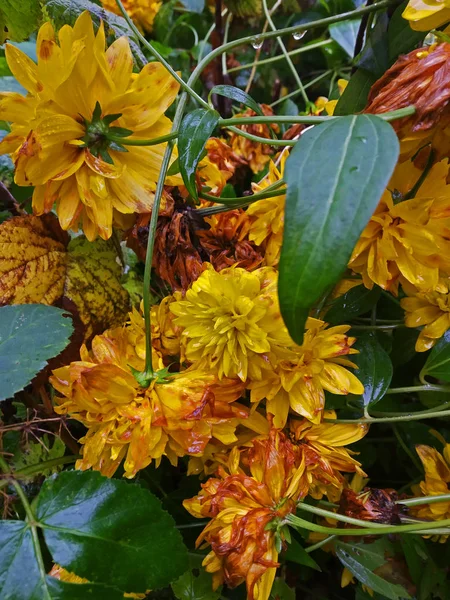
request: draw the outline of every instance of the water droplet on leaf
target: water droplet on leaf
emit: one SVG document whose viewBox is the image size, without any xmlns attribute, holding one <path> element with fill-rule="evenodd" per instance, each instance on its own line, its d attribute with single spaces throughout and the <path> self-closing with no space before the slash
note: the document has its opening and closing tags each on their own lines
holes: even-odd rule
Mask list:
<svg viewBox="0 0 450 600">
<path fill-rule="evenodd" d="M 301 31 L 300 31 L 293 33 L 293 39 L 297 41 L 301 39 L 306 35 L 307 31 L 305 30 Z"/>
<path fill-rule="evenodd" d="M 259 50 L 263 45 L 263 40 L 258 37 L 254 37 L 252 40 L 251 44 L 252 46 L 255 50 Z"/>
</svg>

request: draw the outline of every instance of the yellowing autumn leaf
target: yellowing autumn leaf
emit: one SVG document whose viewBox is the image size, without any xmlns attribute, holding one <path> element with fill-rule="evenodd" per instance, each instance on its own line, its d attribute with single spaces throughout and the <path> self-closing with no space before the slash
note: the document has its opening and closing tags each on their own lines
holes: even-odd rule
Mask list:
<svg viewBox="0 0 450 600">
<path fill-rule="evenodd" d="M 0 224 L 0 304 L 19 304 L 32 303 L 53 304 L 63 295 L 67 261 L 67 255 L 66 246 L 69 238 L 67 234 L 62 231 L 54 215 L 48 214 L 43 217 L 27 216 L 13 218 Z"/>
<path fill-rule="evenodd" d="M 118 260 L 116 251 L 111 241 L 105 241 L 99 238 L 94 242 L 90 242 L 83 236 L 72 240 L 68 246 L 69 258 L 64 296 L 75 304 L 81 320 L 86 328 L 85 339 L 110 327 L 121 324 L 125 321 L 129 307 L 129 295 L 120 283 L 122 268 Z"/>
</svg>

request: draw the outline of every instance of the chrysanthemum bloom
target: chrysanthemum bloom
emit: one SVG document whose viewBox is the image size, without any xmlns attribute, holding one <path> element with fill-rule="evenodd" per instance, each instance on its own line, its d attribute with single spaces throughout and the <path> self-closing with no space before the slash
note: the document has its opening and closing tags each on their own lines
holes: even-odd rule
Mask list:
<svg viewBox="0 0 450 600">
<path fill-rule="evenodd" d="M 249 235 L 249 239 L 259 246 L 265 244 L 265 252 L 264 261 L 267 266 L 277 266 L 280 258 L 284 227 L 285 195 L 260 200 L 251 204 L 247 210 L 247 214 L 251 217 L 251 223 Z M 288 156 L 288 152 L 284 150 L 276 163 L 271 160 L 268 174 L 257 184 L 253 184 L 253 189 L 255 193 L 262 191 L 282 179 L 284 174 L 285 163 Z"/>
<path fill-rule="evenodd" d="M 182 339 L 187 360 L 207 371 L 214 370 L 220 377 L 238 377 L 245 382 L 248 376 L 254 379 L 261 378 L 261 368 L 266 362 L 265 355 L 270 351 L 272 335 L 283 336 L 286 342 L 290 339 L 284 326 L 278 306 L 277 293 L 277 274 L 272 268 L 261 268 L 251 272 L 241 268 L 228 268 L 218 273 L 208 264 L 204 271 L 188 290 L 184 299 L 171 304 L 170 309 L 176 316 L 174 323 L 183 328 Z"/>
<path fill-rule="evenodd" d="M 268 600 L 276 572 L 279 547 L 276 543 L 276 527 L 268 528 L 269 524 L 295 511 L 296 501 L 306 495 L 308 489 L 302 486 L 304 467 L 296 447 L 280 432 L 273 430 L 268 438 L 255 442 L 247 455 L 249 474 L 245 474 L 239 466 L 239 452 L 236 448 L 229 462 L 228 470 L 220 466 L 217 477 L 211 478 L 204 484 L 199 495 L 183 503 L 186 509 L 196 518 L 212 518 L 197 540 L 197 546 L 205 542 L 211 546 L 211 551 L 205 558 L 202 565 L 212 574 L 215 588 L 224 582 L 232 588 L 246 581 L 249 600 Z"/>
<path fill-rule="evenodd" d="M 142 346 L 136 336 L 136 330 L 131 327 L 110 330 L 94 338 L 91 352 L 82 346 L 81 360 L 53 371 L 52 384 L 63 397 L 58 398 L 56 411 L 61 414 L 67 414 L 83 423 L 88 429 L 86 436 L 80 440 L 83 444 L 83 458 L 77 462 L 77 468 L 83 469 L 93 468 L 111 477 L 124 457 L 125 477 L 132 477 L 154 459 L 158 464 L 163 455 L 167 455 L 170 461 L 175 465 L 178 457 L 186 455 L 201 455 L 210 439 L 214 437 L 226 444 L 237 441 L 234 432 L 240 419 L 245 419 L 249 412 L 234 401 L 242 395 L 242 383 L 224 378 L 221 382 L 212 374 L 192 369 L 172 375 L 165 372 L 164 377 L 153 380 L 148 388 L 141 388 L 132 373 L 132 368 L 142 372 L 144 365 Z M 163 363 L 155 352 L 153 364 L 161 370 Z"/>
<path fill-rule="evenodd" d="M 237 166 L 241 164 L 246 164 L 244 160 L 234 153 L 232 149 L 225 142 L 218 138 L 210 138 L 207 142 L 205 148 L 207 155 L 200 161 L 196 175 L 197 179 L 197 184 L 200 191 L 205 188 L 208 193 L 219 197 L 227 182 L 234 174 Z"/>
<path fill-rule="evenodd" d="M 450 21 L 450 2 L 447 0 L 410 0 L 402 14 L 403 18 L 409 21 L 411 28 L 417 31 L 429 31 L 432 29 L 438 28 Z"/>
<path fill-rule="evenodd" d="M 423 465 L 425 473 L 425 478 L 419 485 L 414 487 L 413 490 L 416 494 L 426 496 L 435 496 L 449 493 L 450 473 L 450 444 L 446 444 L 442 454 L 432 447 L 424 445 L 420 445 L 416 446 L 416 450 Z M 438 520 L 450 518 L 450 501 L 436 503 L 426 504 L 415 507 L 410 507 L 410 511 L 417 517 L 428 520 Z"/>
<path fill-rule="evenodd" d="M 450 109 L 449 105 L 450 95 L 450 43 L 441 43 L 415 50 L 406 55 L 401 56 L 391 68 L 372 86 L 364 113 L 379 114 L 412 105 L 417 109 L 413 115 L 396 121 L 392 124 L 398 134 L 401 144 L 402 157 L 407 158 L 416 153 L 418 149 L 431 141 L 439 159 L 450 156 Z M 436 6 L 444 4 L 436 2 Z"/>
<path fill-rule="evenodd" d="M 90 583 L 88 579 L 80 577 L 73 573 L 68 571 L 57 564 L 54 564 L 49 574 L 53 578 L 69 583 L 78 584 L 83 584 Z M 145 599 L 146 594 L 129 593 L 124 593 L 123 598 Z"/>
<path fill-rule="evenodd" d="M 348 371 L 347 367 L 357 368 L 355 364 L 343 356 L 359 352 L 351 347 L 357 339 L 346 335 L 351 326 L 345 325 L 328 328 L 326 323 L 317 319 L 309 318 L 306 324 L 306 330 L 302 346 L 297 346 L 291 341 L 289 346 L 272 345 L 272 352 L 269 357 L 271 367 L 264 371 L 260 380 L 252 380 L 249 386 L 252 402 L 259 402 L 265 398 L 267 412 L 274 415 L 274 426 L 280 428 L 284 427 L 290 410 L 317 424 L 320 422 L 325 403 L 325 390 L 337 395 L 360 394 L 364 393 L 364 387 L 354 374 Z"/>
<path fill-rule="evenodd" d="M 410 172 L 421 173 L 408 162 L 398 167 L 373 216 L 364 230 L 354 250 L 348 265 L 353 271 L 362 275 L 364 285 L 368 288 L 372 288 L 374 283 L 397 295 L 399 282 L 405 282 L 415 286 L 418 290 L 427 292 L 439 289 L 440 270 L 445 273 L 450 273 L 450 243 L 448 239 L 448 219 L 450 212 L 450 187 L 446 185 L 448 166 L 442 161 L 434 166 L 420 188 L 416 197 L 395 203 L 412 187 Z"/>
<path fill-rule="evenodd" d="M 260 266 L 263 261 L 263 249 L 258 247 L 254 242 L 248 239 L 251 222 L 247 211 L 236 209 L 213 215 L 204 219 L 211 228 L 196 231 L 200 245 L 208 255 L 208 260 L 218 272 L 234 265 L 251 271 Z"/>
<path fill-rule="evenodd" d="M 58 43 L 51 24 L 47 22 L 39 30 L 37 41 L 37 65 L 14 45 L 6 45 L 6 59 L 16 79 L 29 91 L 26 97 L 16 93 L 0 93 L 0 120 L 11 122 L 11 131 L 0 144 L 0 154 L 10 153 L 15 163 L 15 182 L 23 186 L 36 186 L 33 195 L 33 210 L 39 215 L 52 210 L 55 204 L 62 229 L 78 229 L 79 223 L 90 241 L 98 235 L 105 239 L 111 236 L 113 223 L 122 228 L 127 226 L 126 215 L 151 211 L 165 144 L 145 147 L 127 146 L 127 152 L 121 144 L 124 135 L 130 135 L 132 139 L 151 139 L 170 133 L 171 121 L 163 115 L 176 97 L 179 86 L 160 63 L 149 63 L 137 74 L 133 74 L 133 60 L 128 40 L 124 36 L 118 39 L 105 51 L 105 33 L 102 23 L 95 36 L 90 13 L 84 12 L 77 20 L 73 28 L 66 25 L 58 32 Z M 179 183 L 177 176 L 171 183 Z"/>
<path fill-rule="evenodd" d="M 414 328 L 423 327 L 420 332 L 415 346 L 416 352 L 423 352 L 431 349 L 450 327 L 450 307 L 449 278 L 439 280 L 439 289 L 443 291 L 424 292 L 416 292 L 401 300 L 401 306 L 406 311 L 405 320 L 406 326 Z"/>
<path fill-rule="evenodd" d="M 156 2 L 152 0 L 122 0 L 123 6 L 138 28 L 143 32 L 150 32 L 153 26 L 154 20 L 162 4 L 162 1 Z M 122 14 L 115 0 L 101 0 L 102 4 L 105 9 L 117 14 L 122 16 Z"/>
<path fill-rule="evenodd" d="M 273 147 L 267 144 L 262 144 L 248 139 L 233 132 L 230 136 L 230 145 L 234 153 L 246 161 L 254 173 L 258 173 L 263 170 L 273 152 Z M 249 124 L 237 126 L 243 131 L 261 137 L 269 139 L 271 138 L 269 125 L 263 124 Z M 256 116 L 256 113 L 250 109 L 234 116 L 237 118 L 242 117 L 251 117 Z M 270 106 L 263 104 L 261 106 L 262 111 L 265 116 L 273 116 L 273 111 Z M 276 134 L 279 130 L 278 124 L 272 124 L 271 127 Z"/>
</svg>

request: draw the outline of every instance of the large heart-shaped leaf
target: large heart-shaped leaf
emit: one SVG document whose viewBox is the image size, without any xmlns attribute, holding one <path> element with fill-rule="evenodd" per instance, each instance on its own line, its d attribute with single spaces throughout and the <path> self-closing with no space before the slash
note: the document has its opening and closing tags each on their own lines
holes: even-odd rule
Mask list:
<svg viewBox="0 0 450 600">
<path fill-rule="evenodd" d="M 0 401 L 11 397 L 26 386 L 46 365 L 48 360 L 58 355 L 66 346 L 73 331 L 72 320 L 66 317 L 64 311 L 54 307 L 38 304 L 4 306 L 0 308 Z"/>
<path fill-rule="evenodd" d="M 361 233 L 372 215 L 391 176 L 398 158 L 399 146 L 397 136 L 390 125 L 378 117 L 370 115 L 356 115 L 330 120 L 307 131 L 300 139 L 286 162 L 285 177 L 287 184 L 284 237 L 280 262 L 279 295 L 282 315 L 292 337 L 297 343 L 302 344 L 304 327 L 310 308 L 326 293 L 342 274 Z"/>
</svg>

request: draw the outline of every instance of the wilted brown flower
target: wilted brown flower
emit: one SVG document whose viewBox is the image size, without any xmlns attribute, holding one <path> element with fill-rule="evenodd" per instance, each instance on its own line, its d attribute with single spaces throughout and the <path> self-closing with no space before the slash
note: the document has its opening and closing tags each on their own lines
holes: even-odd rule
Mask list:
<svg viewBox="0 0 450 600">
<path fill-rule="evenodd" d="M 450 99 L 450 43 L 441 43 L 419 49 L 400 57 L 390 69 L 373 85 L 369 95 L 365 113 L 379 114 L 413 105 L 417 109 L 414 115 L 393 122 L 393 126 L 396 130 L 402 143 L 402 155 L 409 158 L 423 145 L 430 142 L 437 151 L 439 159 L 450 155 L 450 110 L 448 106 Z"/>
<path fill-rule="evenodd" d="M 348 488 L 343 490 L 340 500 L 339 513 L 347 516 L 365 521 L 389 524 L 397 524 L 401 523 L 399 515 L 402 509 L 396 502 L 399 499 L 396 490 L 388 489 L 364 488 L 361 492 L 357 493 L 352 489 Z"/>
</svg>

